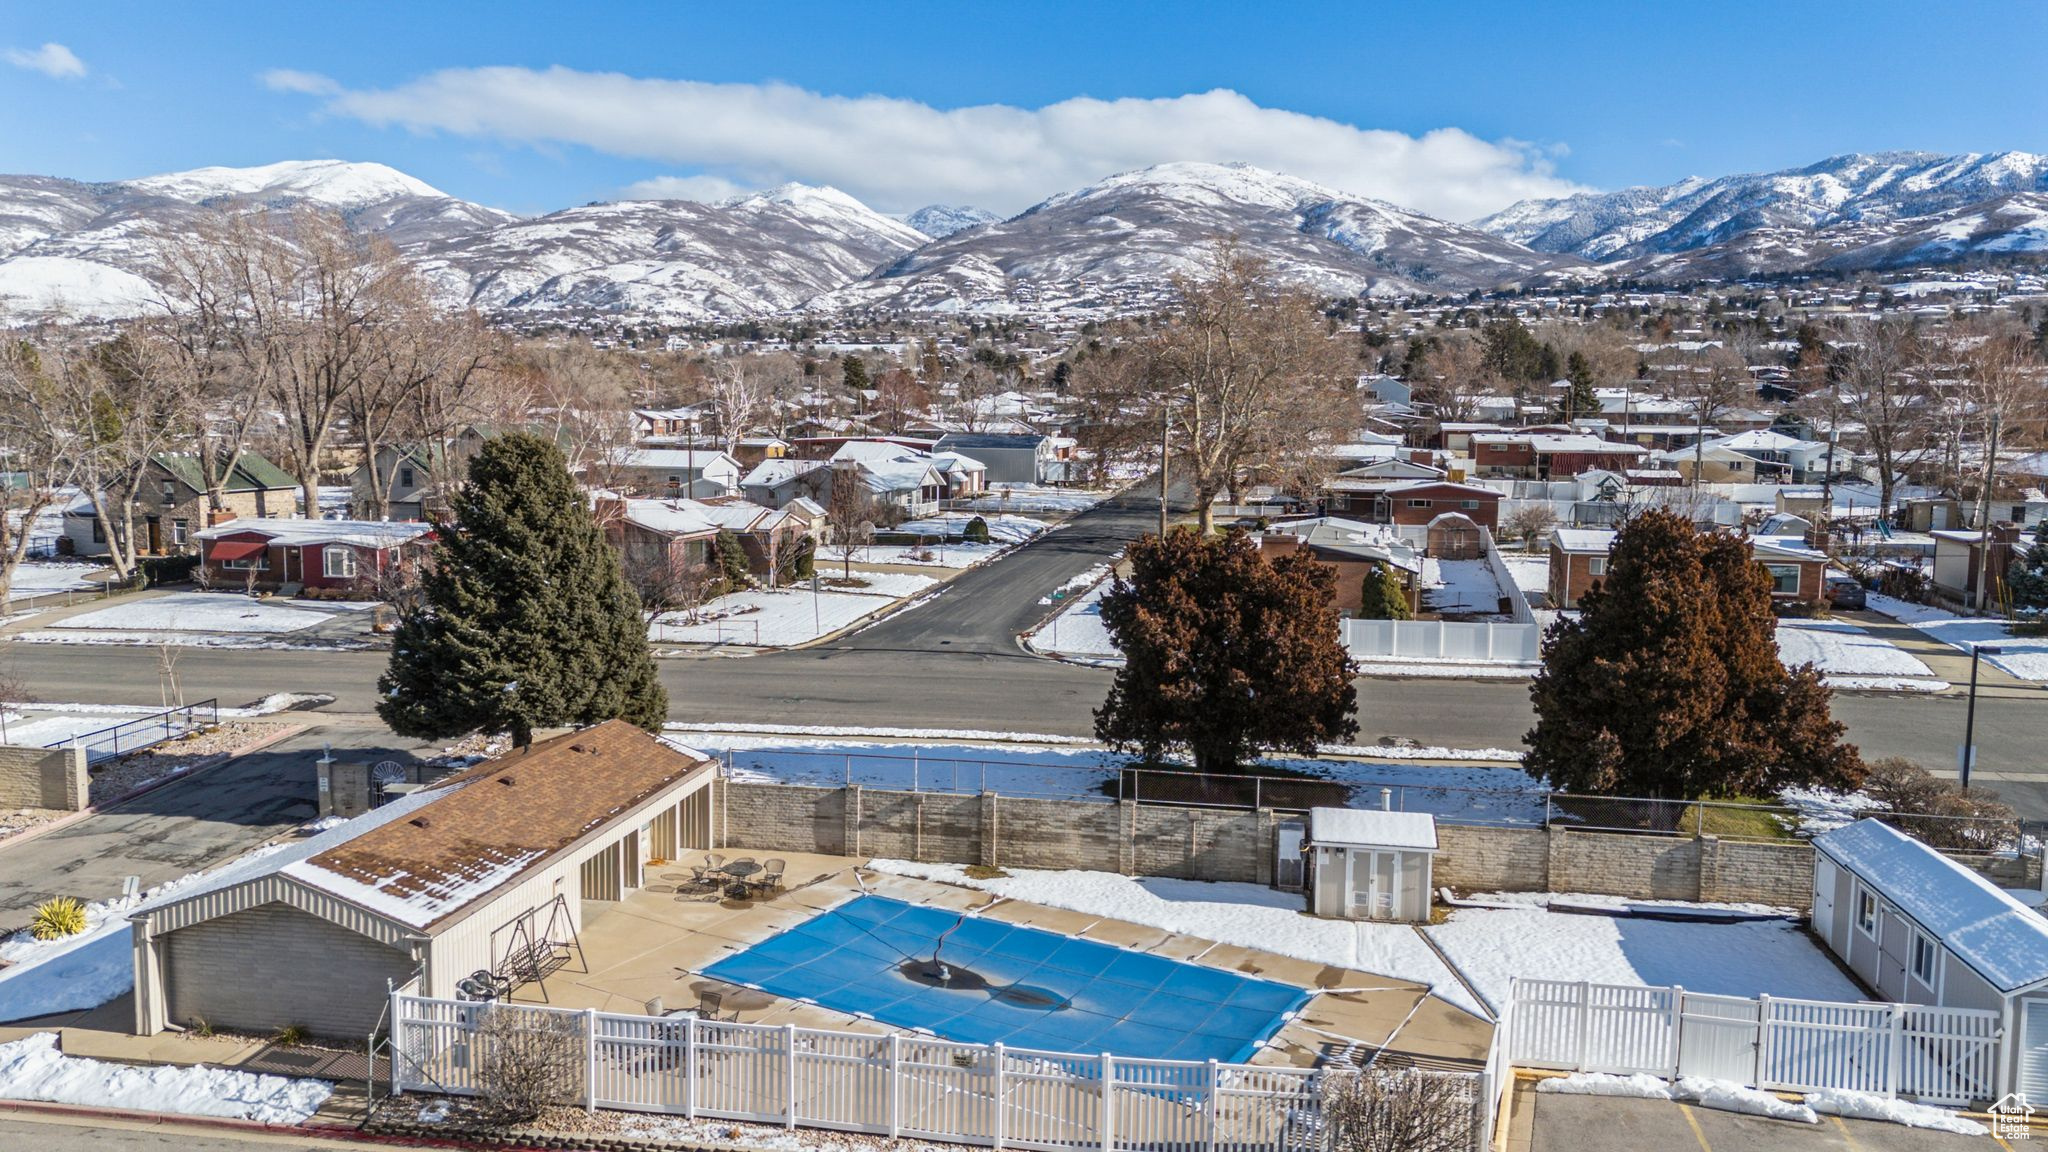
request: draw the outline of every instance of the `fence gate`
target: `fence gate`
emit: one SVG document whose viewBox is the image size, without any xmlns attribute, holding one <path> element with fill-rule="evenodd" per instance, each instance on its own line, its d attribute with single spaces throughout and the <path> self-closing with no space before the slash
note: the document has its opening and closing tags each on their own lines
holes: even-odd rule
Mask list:
<svg viewBox="0 0 2048 1152">
<path fill-rule="evenodd" d="M 1758 1001 L 1743 998 L 1685 992 L 1681 997 L 1678 1072 L 1680 1076 L 1704 1077 L 1749 1084 L 1756 1078 L 1760 1009 Z"/>
</svg>

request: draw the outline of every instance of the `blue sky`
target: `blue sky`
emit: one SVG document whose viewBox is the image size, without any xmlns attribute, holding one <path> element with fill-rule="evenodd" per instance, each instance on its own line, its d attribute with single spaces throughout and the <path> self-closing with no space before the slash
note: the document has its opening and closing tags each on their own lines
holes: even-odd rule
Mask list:
<svg viewBox="0 0 2048 1152">
<path fill-rule="evenodd" d="M 708 196 L 790 180 L 836 184 L 890 212 L 932 201 L 975 202 L 1007 212 L 1116 169 L 1173 159 L 1250 161 L 1455 218 L 1469 218 L 1523 196 L 1798 165 L 1843 151 L 1890 149 L 2048 151 L 2048 92 L 2037 82 L 2048 7 L 2040 4 L 1361 4 L 1287 7 L 1235 4 L 771 4 L 360 3 L 327 7 L 209 3 L 57 5 L 0 0 L 0 171 L 111 179 L 206 165 L 333 157 L 386 162 L 456 195 L 528 213 L 629 193 Z"/>
</svg>

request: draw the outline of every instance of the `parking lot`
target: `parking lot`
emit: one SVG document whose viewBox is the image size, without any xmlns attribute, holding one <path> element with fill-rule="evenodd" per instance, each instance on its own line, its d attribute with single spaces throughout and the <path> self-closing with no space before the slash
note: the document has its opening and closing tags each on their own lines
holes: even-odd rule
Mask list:
<svg viewBox="0 0 2048 1152">
<path fill-rule="evenodd" d="M 1529 1109 L 1533 1117 L 1527 1128 L 1518 1123 L 1511 1130 L 1510 1152 L 1692 1152 L 1920 1152 L 1961 1152 L 1968 1149 L 2014 1148 L 2016 1143 L 1916 1129 L 1894 1124 L 1822 1116 L 1816 1125 L 1781 1121 L 1663 1101 L 1535 1093 L 1528 1083 L 1517 1085 L 1516 1111 Z M 1521 1146 L 1514 1137 L 1527 1132 L 1529 1143 Z"/>
</svg>

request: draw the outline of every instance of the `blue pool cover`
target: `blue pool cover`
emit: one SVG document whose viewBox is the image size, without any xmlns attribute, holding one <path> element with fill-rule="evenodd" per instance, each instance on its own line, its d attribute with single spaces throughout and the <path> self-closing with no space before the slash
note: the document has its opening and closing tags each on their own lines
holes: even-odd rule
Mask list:
<svg viewBox="0 0 2048 1152">
<path fill-rule="evenodd" d="M 707 976 L 956 1041 L 994 1043 L 1057 1052 L 1191 1060 L 1245 1061 L 1311 994 L 1300 988 L 1037 929 L 876 896 L 862 896 L 709 966 Z M 940 987 L 914 980 L 900 969 L 908 961 L 928 961 L 939 937 L 948 931 L 941 956 L 951 969 L 985 979 L 988 987 Z"/>
</svg>

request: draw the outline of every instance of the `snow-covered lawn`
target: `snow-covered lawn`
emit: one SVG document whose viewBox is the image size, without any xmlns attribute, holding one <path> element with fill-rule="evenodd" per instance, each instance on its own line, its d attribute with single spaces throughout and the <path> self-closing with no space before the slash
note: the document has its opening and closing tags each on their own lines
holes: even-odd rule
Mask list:
<svg viewBox="0 0 2048 1152">
<path fill-rule="evenodd" d="M 1492 1005 L 1506 1003 L 1513 977 L 1635 985 L 1682 986 L 1689 991 L 1753 997 L 1762 992 L 1783 997 L 1855 1002 L 1864 995 L 1793 921 L 1768 920 L 1723 925 L 1528 910 L 1460 908 L 1445 923 L 1427 929 L 1432 939 Z"/>
<path fill-rule="evenodd" d="M 1425 557 L 1421 577 L 1424 608 L 1442 613 L 1476 615 L 1497 613 L 1502 594 L 1490 565 L 1484 560 L 1440 560 Z"/>
<path fill-rule="evenodd" d="M 1022 516 L 1006 514 L 982 513 L 980 517 L 988 527 L 991 544 L 1006 545 L 1022 543 L 1048 530 L 1051 526 L 1043 521 Z M 887 531 L 931 538 L 959 539 L 978 514 L 970 512 L 950 512 L 903 523 Z M 836 556 L 828 546 L 826 554 Z"/>
<path fill-rule="evenodd" d="M 58 1034 L 43 1031 L 0 1046 L 0 1097 L 74 1105 L 237 1119 L 277 1125 L 298 1125 L 309 1119 L 332 1094 L 333 1085 L 327 1081 L 264 1075 L 211 1067 L 132 1066 L 63 1055 L 57 1048 Z"/>
<path fill-rule="evenodd" d="M 2048 637 L 2013 638 L 2004 620 L 1959 616 L 1936 607 L 1913 604 L 1877 593 L 1869 593 L 1868 604 L 1871 609 L 1915 628 L 1933 638 L 1967 654 L 1978 644 L 1993 644 L 2003 649 L 1999 655 L 1984 655 L 1983 660 L 2017 678 L 2033 681 L 2048 681 Z"/>
<path fill-rule="evenodd" d="M 107 571 L 103 565 L 62 562 L 25 562 L 16 569 L 9 593 L 15 597 L 26 597 L 53 592 L 96 588 L 98 582 L 87 578 L 95 574 L 103 574 Z"/>
<path fill-rule="evenodd" d="M 84 736 L 136 720 L 139 713 L 118 709 L 100 711 L 46 710 L 33 705 L 13 705 L 6 710 L 4 732 L 5 743 L 27 747 L 54 747 Z M 138 733 L 134 742 L 138 747 L 142 742 L 142 734 Z M 130 743 L 124 735 L 123 744 Z"/>
<path fill-rule="evenodd" d="M 833 588 L 829 582 L 840 575 L 829 565 L 818 568 L 822 590 L 814 595 L 808 588 L 740 591 L 709 602 L 694 615 L 678 612 L 663 614 L 650 624 L 649 637 L 656 643 L 732 644 L 763 647 L 786 647 L 805 643 L 841 630 L 894 607 L 901 599 L 925 593 L 940 582 L 918 574 L 855 573 L 855 579 L 867 582 L 863 588 Z"/>
<path fill-rule="evenodd" d="M 1301 896 L 1251 884 L 1129 877 L 1104 872 L 1013 870 L 1005 878 L 970 880 L 961 866 L 879 859 L 868 865 L 877 871 L 975 888 L 1019 901 L 1060 908 L 1324 964 L 1355 969 L 1426 984 L 1445 1000 L 1476 1012 L 1483 1011 L 1410 926 L 1321 919 L 1306 915 Z"/>
<path fill-rule="evenodd" d="M 830 786 L 852 783 L 875 789 L 937 791 L 1109 802 L 1126 757 L 1101 748 L 1033 748 L 991 744 L 877 742 L 705 732 L 677 733 L 677 740 L 707 752 L 729 753 L 734 780 Z M 1391 801 L 1397 809 L 1432 812 L 1444 819 L 1478 823 L 1541 824 L 1545 810 L 1538 785 L 1520 768 L 1275 758 L 1267 762 L 1282 774 L 1351 785 L 1362 802 L 1378 803 L 1380 787 L 1392 789 Z M 1361 756 L 1376 756 L 1380 750 L 1367 747 L 1354 750 Z M 1406 750 L 1457 756 L 1449 749 Z M 1388 760 L 1415 759 L 1390 753 Z"/>
<path fill-rule="evenodd" d="M 171 631 L 272 635 L 293 632 L 367 611 L 376 605 L 367 602 L 313 601 L 290 599 L 255 600 L 240 592 L 176 592 L 165 595 L 129 601 L 51 623 L 48 629 L 144 632 Z"/>
<path fill-rule="evenodd" d="M 1503 554 L 1502 558 L 1517 587 L 1528 597 L 1546 596 L 1548 592 L 1549 561 L 1547 556 L 1537 556 L 1510 554 Z"/>
<path fill-rule="evenodd" d="M 1058 488 L 1029 484 L 994 484 L 984 493 L 974 498 L 973 509 L 979 511 L 1076 513 L 1092 508 L 1113 494 L 1105 491 Z"/>
<path fill-rule="evenodd" d="M 1932 670 L 1917 658 L 1889 642 L 1847 622 L 1831 620 L 1781 620 L 1775 633 L 1781 660 L 1788 668 L 1811 662 L 1836 687 L 1876 690 L 1912 690 L 1937 691 L 1947 685 L 1933 678 Z"/>
<path fill-rule="evenodd" d="M 248 650 L 312 650 L 333 651 L 362 650 L 371 646 L 366 639 L 290 639 L 271 634 L 234 634 L 199 632 L 109 630 L 95 629 L 68 631 L 42 630 L 17 634 L 9 638 L 15 642 L 57 644 L 155 647 L 159 645 L 186 648 Z"/>
<path fill-rule="evenodd" d="M 1026 639 L 1034 650 L 1052 654 L 1121 664 L 1122 655 L 1110 639 L 1100 613 L 1100 602 L 1108 587 L 1108 568 L 1090 569 L 1096 580 L 1095 586 L 1077 596 L 1068 595 L 1063 601 L 1066 606 Z"/>
<path fill-rule="evenodd" d="M 919 566 L 953 570 L 975 567 L 1005 552 L 1012 545 L 998 542 L 978 544 L 952 540 L 944 544 L 918 545 L 873 545 L 856 552 L 852 558 L 853 565 Z M 828 548 L 820 561 L 822 571 L 838 560 L 838 551 Z"/>
</svg>

